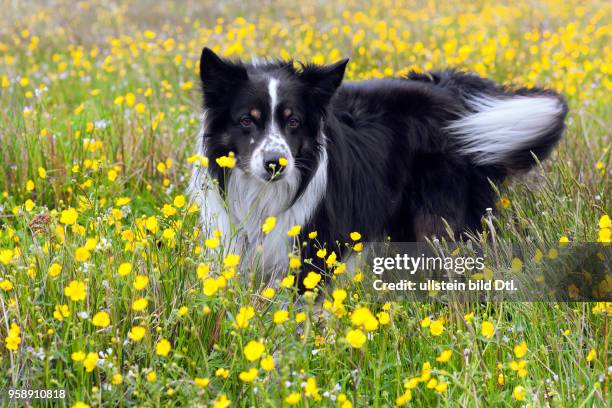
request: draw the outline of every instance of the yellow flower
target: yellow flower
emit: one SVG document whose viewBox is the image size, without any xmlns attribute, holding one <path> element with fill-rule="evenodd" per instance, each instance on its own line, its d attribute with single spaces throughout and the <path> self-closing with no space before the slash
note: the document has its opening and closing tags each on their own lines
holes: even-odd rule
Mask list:
<svg viewBox="0 0 612 408">
<path fill-rule="evenodd" d="M 75 259 L 79 262 L 83 262 L 87 261 L 90 257 L 90 251 L 85 247 L 79 247 L 75 252 Z"/>
<path fill-rule="evenodd" d="M 112 380 L 111 379 L 112 384 L 117 385 L 121 384 L 123 382 L 123 378 L 121 374 L 117 373 L 113 375 Z"/>
<path fill-rule="evenodd" d="M 200 263 L 197 268 L 197 274 L 198 278 L 203 279 L 207 276 L 210 270 L 210 266 L 206 264 Z"/>
<path fill-rule="evenodd" d="M 199 388 L 205 388 L 209 385 L 210 381 L 210 379 L 208 378 L 195 377 L 194 380 L 195 385 Z"/>
<path fill-rule="evenodd" d="M 258 369 L 254 367 L 248 371 L 244 371 L 239 373 L 239 379 L 244 382 L 250 382 L 254 381 L 257 377 L 258 373 Z"/>
<path fill-rule="evenodd" d="M 96 248 L 98 241 L 97 239 L 93 238 L 88 238 L 86 242 L 84 248 L 88 250 L 88 251 L 92 251 Z"/>
<path fill-rule="evenodd" d="M 281 287 L 286 288 L 290 288 L 294 286 L 295 281 L 295 277 L 293 275 L 289 275 L 282 279 L 281 283 Z"/>
<path fill-rule="evenodd" d="M 94 352 L 89 352 L 83 362 L 84 365 L 86 369 L 86 372 L 92 372 L 95 368 L 96 367 L 99 360 L 98 354 Z"/>
<path fill-rule="evenodd" d="M 269 234 L 274 228 L 276 224 L 276 218 L 274 217 L 267 217 L 262 227 L 262 231 L 266 234 Z"/>
<path fill-rule="evenodd" d="M 216 238 L 209 238 L 205 240 L 205 246 L 208 248 L 213 249 L 217 248 L 219 244 L 219 240 Z"/>
<path fill-rule="evenodd" d="M 294 256 L 290 256 L 289 261 L 289 267 L 292 269 L 297 269 L 301 267 L 301 259 L 298 257 Z"/>
<path fill-rule="evenodd" d="M 203 167 L 208 167 L 209 161 L 207 157 L 199 155 L 190 156 L 187 160 L 188 163 L 195 163 Z"/>
<path fill-rule="evenodd" d="M 285 403 L 287 403 L 289 405 L 295 405 L 299 403 L 301 399 L 301 395 L 299 393 L 295 392 L 291 393 L 285 398 Z"/>
<path fill-rule="evenodd" d="M 364 327 L 366 331 L 373 331 L 378 328 L 379 322 L 372 313 L 367 307 L 357 307 L 351 315 L 351 322 L 353 326 L 360 326 Z"/>
<path fill-rule="evenodd" d="M 219 281 L 212 277 L 208 277 L 210 278 L 205 278 L 203 281 L 203 293 L 207 296 L 212 296 L 216 293 L 219 288 Z"/>
<path fill-rule="evenodd" d="M 396 399 L 396 405 L 399 406 L 403 406 L 407 404 L 412 399 L 412 395 L 410 390 L 405 390 L 404 394 L 403 394 Z"/>
<path fill-rule="evenodd" d="M 275 368 L 275 364 L 274 360 L 272 356 L 269 355 L 260 360 L 260 365 L 264 371 L 271 371 Z"/>
<path fill-rule="evenodd" d="M 441 352 L 441 353 L 436 359 L 437 362 L 445 363 L 449 361 L 452 356 L 453 352 L 453 351 L 449 349 Z"/>
<path fill-rule="evenodd" d="M 217 377 L 224 378 L 228 378 L 229 374 L 230 374 L 229 370 L 228 370 L 224 368 L 220 368 L 216 370 L 215 374 Z"/>
<path fill-rule="evenodd" d="M 354 241 L 359 241 L 361 238 L 361 234 L 358 232 L 351 232 L 350 234 L 350 238 Z"/>
<path fill-rule="evenodd" d="M 612 221 L 610 217 L 606 214 L 600 217 L 599 223 L 599 227 L 600 229 L 611 228 L 612 224 Z"/>
<path fill-rule="evenodd" d="M 113 169 L 112 169 L 107 172 L 107 177 L 110 182 L 114 182 L 117 179 L 118 175 L 117 171 L 116 171 Z"/>
<path fill-rule="evenodd" d="M 448 383 L 444 382 L 438 382 L 438 383 L 435 387 L 435 391 L 438 393 L 444 393 L 448 388 Z"/>
<path fill-rule="evenodd" d="M 365 343 L 367 339 L 366 335 L 359 329 L 348 330 L 346 337 L 346 341 L 354 348 L 361 348 Z"/>
<path fill-rule="evenodd" d="M 512 395 L 514 399 L 518 401 L 522 401 L 525 399 L 526 393 L 524 387 L 519 385 L 514 388 Z"/>
<path fill-rule="evenodd" d="M 241 307 L 238 313 L 235 318 L 234 327 L 239 329 L 248 327 L 250 319 L 254 317 L 255 313 L 254 308 L 250 306 L 246 307 Z"/>
<path fill-rule="evenodd" d="M 152 382 L 156 381 L 157 377 L 156 373 L 154 371 L 150 371 L 147 375 L 147 380 L 148 382 Z"/>
<path fill-rule="evenodd" d="M 240 256 L 236 254 L 231 254 L 230 252 L 225 258 L 223 262 L 224 263 L 224 267 L 229 268 L 235 267 L 238 266 L 240 260 Z"/>
<path fill-rule="evenodd" d="M 49 276 L 54 277 L 58 276 L 61 273 L 62 267 L 61 265 L 57 263 L 52 263 L 54 264 L 51 264 L 48 270 L 48 272 Z"/>
<path fill-rule="evenodd" d="M 595 349 L 590 349 L 588 353 L 586 358 L 587 362 L 591 362 L 595 360 L 597 357 L 597 353 Z"/>
<path fill-rule="evenodd" d="M 14 351 L 18 350 L 20 344 L 22 340 L 20 334 L 21 334 L 21 330 L 17 324 L 12 323 L 8 335 L 5 339 L 5 347 L 9 350 Z"/>
<path fill-rule="evenodd" d="M 522 261 L 518 258 L 514 257 L 511 263 L 511 268 L 513 272 L 517 272 L 521 271 L 523 265 Z"/>
<path fill-rule="evenodd" d="M 179 195 L 175 197 L 173 201 L 174 206 L 178 208 L 182 208 L 184 207 L 186 203 L 186 199 L 185 196 L 181 195 Z"/>
<path fill-rule="evenodd" d="M 528 349 L 527 345 L 525 341 L 523 341 L 519 344 L 514 346 L 513 350 L 516 357 L 518 358 L 522 358 L 526 354 Z"/>
<path fill-rule="evenodd" d="M 69 309 L 67 305 L 63 304 L 61 305 L 56 305 L 54 311 L 53 315 L 55 319 L 59 321 L 63 321 L 64 319 L 70 315 Z"/>
<path fill-rule="evenodd" d="M 298 312 L 295 317 L 295 321 L 298 323 L 300 323 L 306 320 L 307 316 L 306 313 L 302 312 Z"/>
<path fill-rule="evenodd" d="M 78 216 L 78 215 L 77 211 L 73 208 L 68 208 L 67 210 L 63 210 L 61 213 L 60 218 L 60 223 L 67 225 L 72 225 L 76 223 Z"/>
<path fill-rule="evenodd" d="M 134 300 L 132 304 L 132 309 L 135 311 L 142 311 L 146 309 L 148 305 L 148 300 L 145 298 L 141 298 Z"/>
<path fill-rule="evenodd" d="M 26 183 L 26 190 L 29 192 L 33 190 L 34 190 L 35 186 L 34 182 L 32 180 L 28 180 Z"/>
<path fill-rule="evenodd" d="M 485 337 L 489 339 L 493 337 L 495 333 L 495 327 L 492 322 L 486 321 L 482 323 L 481 330 L 481 334 Z"/>
<path fill-rule="evenodd" d="M 39 167 L 38 170 L 38 174 L 41 179 L 46 179 L 47 175 L 46 169 L 42 167 Z"/>
<path fill-rule="evenodd" d="M 309 233 L 308 236 L 309 239 L 316 239 L 318 234 L 317 231 L 313 231 Z"/>
<path fill-rule="evenodd" d="M 101 327 L 105 327 L 109 326 L 110 322 L 110 320 L 109 316 L 106 312 L 102 311 L 95 314 L 92 319 L 92 323 L 94 326 Z"/>
<path fill-rule="evenodd" d="M 275 291 L 273 288 L 269 287 L 262 291 L 262 296 L 267 299 L 270 299 L 274 297 Z"/>
<path fill-rule="evenodd" d="M 385 325 L 389 324 L 390 320 L 390 316 L 388 312 L 382 311 L 377 314 L 378 320 L 381 325 Z"/>
<path fill-rule="evenodd" d="M 421 374 L 418 380 L 423 382 L 428 381 L 431 377 L 431 365 L 429 362 L 425 362 L 422 366 Z"/>
<path fill-rule="evenodd" d="M 236 161 L 233 152 L 230 152 L 228 156 L 223 156 L 216 158 L 216 163 L 220 166 L 218 167 L 227 168 L 231 168 L 235 167 Z"/>
<path fill-rule="evenodd" d="M 263 343 L 256 341 L 252 340 L 244 347 L 243 352 L 248 361 L 253 361 L 258 360 L 265 351 L 265 347 Z"/>
<path fill-rule="evenodd" d="M 432 321 L 429 327 L 430 331 L 433 336 L 437 336 L 441 335 L 444 329 L 443 321 L 442 319 L 439 319 Z"/>
<path fill-rule="evenodd" d="M 138 342 L 142 340 L 146 333 L 146 328 L 142 326 L 133 326 L 128 333 L 128 338 L 132 340 L 133 341 Z"/>
<path fill-rule="evenodd" d="M 74 280 L 69 283 L 69 285 L 64 288 L 64 294 L 69 297 L 73 301 L 80 301 L 85 300 L 86 294 L 86 288 L 85 283 L 80 281 Z"/>
<path fill-rule="evenodd" d="M 511 361 L 509 366 L 512 370 L 517 372 L 517 375 L 521 378 L 525 377 L 528 373 L 526 369 L 527 361 L 523 360 L 518 360 L 520 361 Z"/>
<path fill-rule="evenodd" d="M 30 199 L 27 199 L 25 203 L 24 202 L 24 206 L 27 212 L 31 212 L 34 208 L 35 207 L 35 203 Z"/>
<path fill-rule="evenodd" d="M 86 354 L 85 353 L 81 351 L 76 351 L 78 352 L 73 352 L 71 355 L 71 359 L 76 362 L 79 362 L 84 360 L 86 356 Z"/>
<path fill-rule="evenodd" d="M 214 402 L 214 408 L 226 408 L 230 406 L 231 402 L 231 400 L 229 400 L 225 394 L 221 394 Z"/>
<path fill-rule="evenodd" d="M 165 339 L 161 339 L 156 345 L 156 354 L 164 357 L 168 355 L 171 350 L 171 345 L 169 341 Z"/>
<path fill-rule="evenodd" d="M 502 197 L 497 204 L 498 207 L 504 209 L 508 208 L 509 207 L 511 203 L 509 199 L 506 197 Z"/>
<path fill-rule="evenodd" d="M 308 289 L 314 289 L 320 281 L 321 279 L 321 275 L 315 272 L 310 271 L 307 275 L 303 282 L 304 286 Z"/>
<path fill-rule="evenodd" d="M 132 265 L 129 263 L 121 263 L 117 271 L 120 276 L 124 276 L 129 274 L 132 270 Z"/>
<path fill-rule="evenodd" d="M 142 290 L 146 288 L 149 282 L 149 278 L 147 276 L 141 275 L 137 275 L 134 280 L 133 285 L 136 290 Z"/>
<path fill-rule="evenodd" d="M 305 395 L 308 397 L 312 397 L 316 400 L 320 400 L 322 398 L 321 397 L 318 390 L 317 383 L 315 378 L 312 377 L 307 379 L 305 387 L 304 386 L 305 391 Z"/>
<path fill-rule="evenodd" d="M 294 225 L 287 231 L 287 235 L 291 237 L 295 237 L 299 235 L 301 231 L 301 226 L 299 225 Z"/>
<path fill-rule="evenodd" d="M 273 320 L 275 324 L 281 324 L 289 320 L 289 315 L 288 311 L 284 310 L 279 310 L 275 312 L 273 316 Z"/>
<path fill-rule="evenodd" d="M 0 289 L 1 289 L 7 292 L 12 290 L 13 288 L 13 284 L 9 280 L 3 279 L 5 280 L 0 281 Z"/>
<path fill-rule="evenodd" d="M 7 265 L 12 261 L 14 255 L 14 251 L 10 249 L 2 249 L 4 250 L 0 250 L 0 263 Z"/>
<path fill-rule="evenodd" d="M 158 232 L 159 231 L 159 227 L 157 218 L 153 216 L 151 216 L 146 218 L 145 224 L 146 228 L 152 233 L 154 234 Z"/>
<path fill-rule="evenodd" d="M 177 212 L 176 208 L 170 205 L 166 204 L 163 205 L 162 210 L 163 215 L 167 218 L 169 218 L 175 215 Z"/>
</svg>

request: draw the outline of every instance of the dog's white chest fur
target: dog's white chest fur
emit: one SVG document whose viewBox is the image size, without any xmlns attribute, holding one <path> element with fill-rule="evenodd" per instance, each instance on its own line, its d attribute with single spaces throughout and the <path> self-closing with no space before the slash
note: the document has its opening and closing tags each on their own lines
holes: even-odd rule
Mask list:
<svg viewBox="0 0 612 408">
<path fill-rule="evenodd" d="M 241 255 L 243 268 L 250 270 L 258 269 L 258 273 L 268 280 L 273 280 L 281 273 L 287 270 L 289 255 L 293 249 L 293 239 L 287 235 L 287 231 L 295 225 L 304 226 L 311 219 L 325 192 L 327 185 L 327 153 L 323 148 L 316 172 L 300 197 L 292 204 L 300 183 L 299 171 L 294 171 L 282 180 L 271 182 L 264 182 L 237 167 L 229 171 L 225 199 L 221 195 L 218 186 L 205 169 L 199 168 L 194 169 L 190 187 L 192 195 L 200 208 L 204 237 L 210 237 L 215 229 L 222 230 L 222 243 L 226 253 L 232 252 Z M 262 227 L 267 217 L 276 217 L 276 227 L 268 234 L 263 234 Z M 200 154 L 205 155 L 204 147 L 200 143 Z"/>
</svg>

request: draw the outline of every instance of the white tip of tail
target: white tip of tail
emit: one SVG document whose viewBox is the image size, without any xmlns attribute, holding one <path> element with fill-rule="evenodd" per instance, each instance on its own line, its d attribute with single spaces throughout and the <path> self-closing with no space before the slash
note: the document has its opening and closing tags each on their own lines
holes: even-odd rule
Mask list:
<svg viewBox="0 0 612 408">
<path fill-rule="evenodd" d="M 515 96 L 497 98 L 488 96 L 479 96 L 471 98 L 467 102 L 475 111 L 451 123 L 447 128 L 455 137 L 459 146 L 459 153 L 470 156 L 476 164 L 487 165 L 502 163 L 514 153 L 538 145 L 538 139 L 549 131 L 562 119 L 563 105 L 559 99 L 545 95 Z"/>
</svg>

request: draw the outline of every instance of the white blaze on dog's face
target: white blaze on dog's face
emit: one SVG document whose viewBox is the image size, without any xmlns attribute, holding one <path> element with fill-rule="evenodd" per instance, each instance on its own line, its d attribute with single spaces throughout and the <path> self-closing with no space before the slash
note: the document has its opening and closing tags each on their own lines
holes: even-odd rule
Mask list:
<svg viewBox="0 0 612 408">
<path fill-rule="evenodd" d="M 328 66 L 307 66 L 298 73 L 291 63 L 275 63 L 250 65 L 224 60 L 205 47 L 203 52 L 200 67 L 207 121 L 204 136 L 207 154 L 211 159 L 211 171 L 215 171 L 215 158 L 233 152 L 237 160 L 237 166 L 243 171 L 264 182 L 274 182 L 285 179 L 296 180 L 308 180 L 316 166 L 321 148 L 321 123 L 330 100 L 342 79 L 347 60 Z"/>
<path fill-rule="evenodd" d="M 270 104 L 270 115 L 265 127 L 265 132 L 257 147 L 252 151 L 249 167 L 252 174 L 264 180 L 274 180 L 279 179 L 286 175 L 290 176 L 294 169 L 295 158 L 281 128 L 283 127 L 283 123 L 287 122 L 286 126 L 291 130 L 299 128 L 300 120 L 292 114 L 292 109 L 288 107 L 284 108 L 282 112 L 277 112 L 279 108 L 278 94 L 280 80 L 272 77 L 268 81 L 268 89 Z M 278 118 L 279 113 L 281 121 L 279 122 Z"/>
</svg>

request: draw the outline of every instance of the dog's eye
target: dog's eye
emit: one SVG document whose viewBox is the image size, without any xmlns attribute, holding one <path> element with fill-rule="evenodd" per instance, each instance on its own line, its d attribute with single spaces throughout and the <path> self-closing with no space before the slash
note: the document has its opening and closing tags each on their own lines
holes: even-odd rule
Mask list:
<svg viewBox="0 0 612 408">
<path fill-rule="evenodd" d="M 287 124 L 290 128 L 295 129 L 299 127 L 300 123 L 300 122 L 297 118 L 293 117 L 292 117 L 288 120 Z"/>
<path fill-rule="evenodd" d="M 240 118 L 239 122 L 241 126 L 246 128 L 251 126 L 253 122 L 251 118 L 247 116 Z"/>
</svg>

